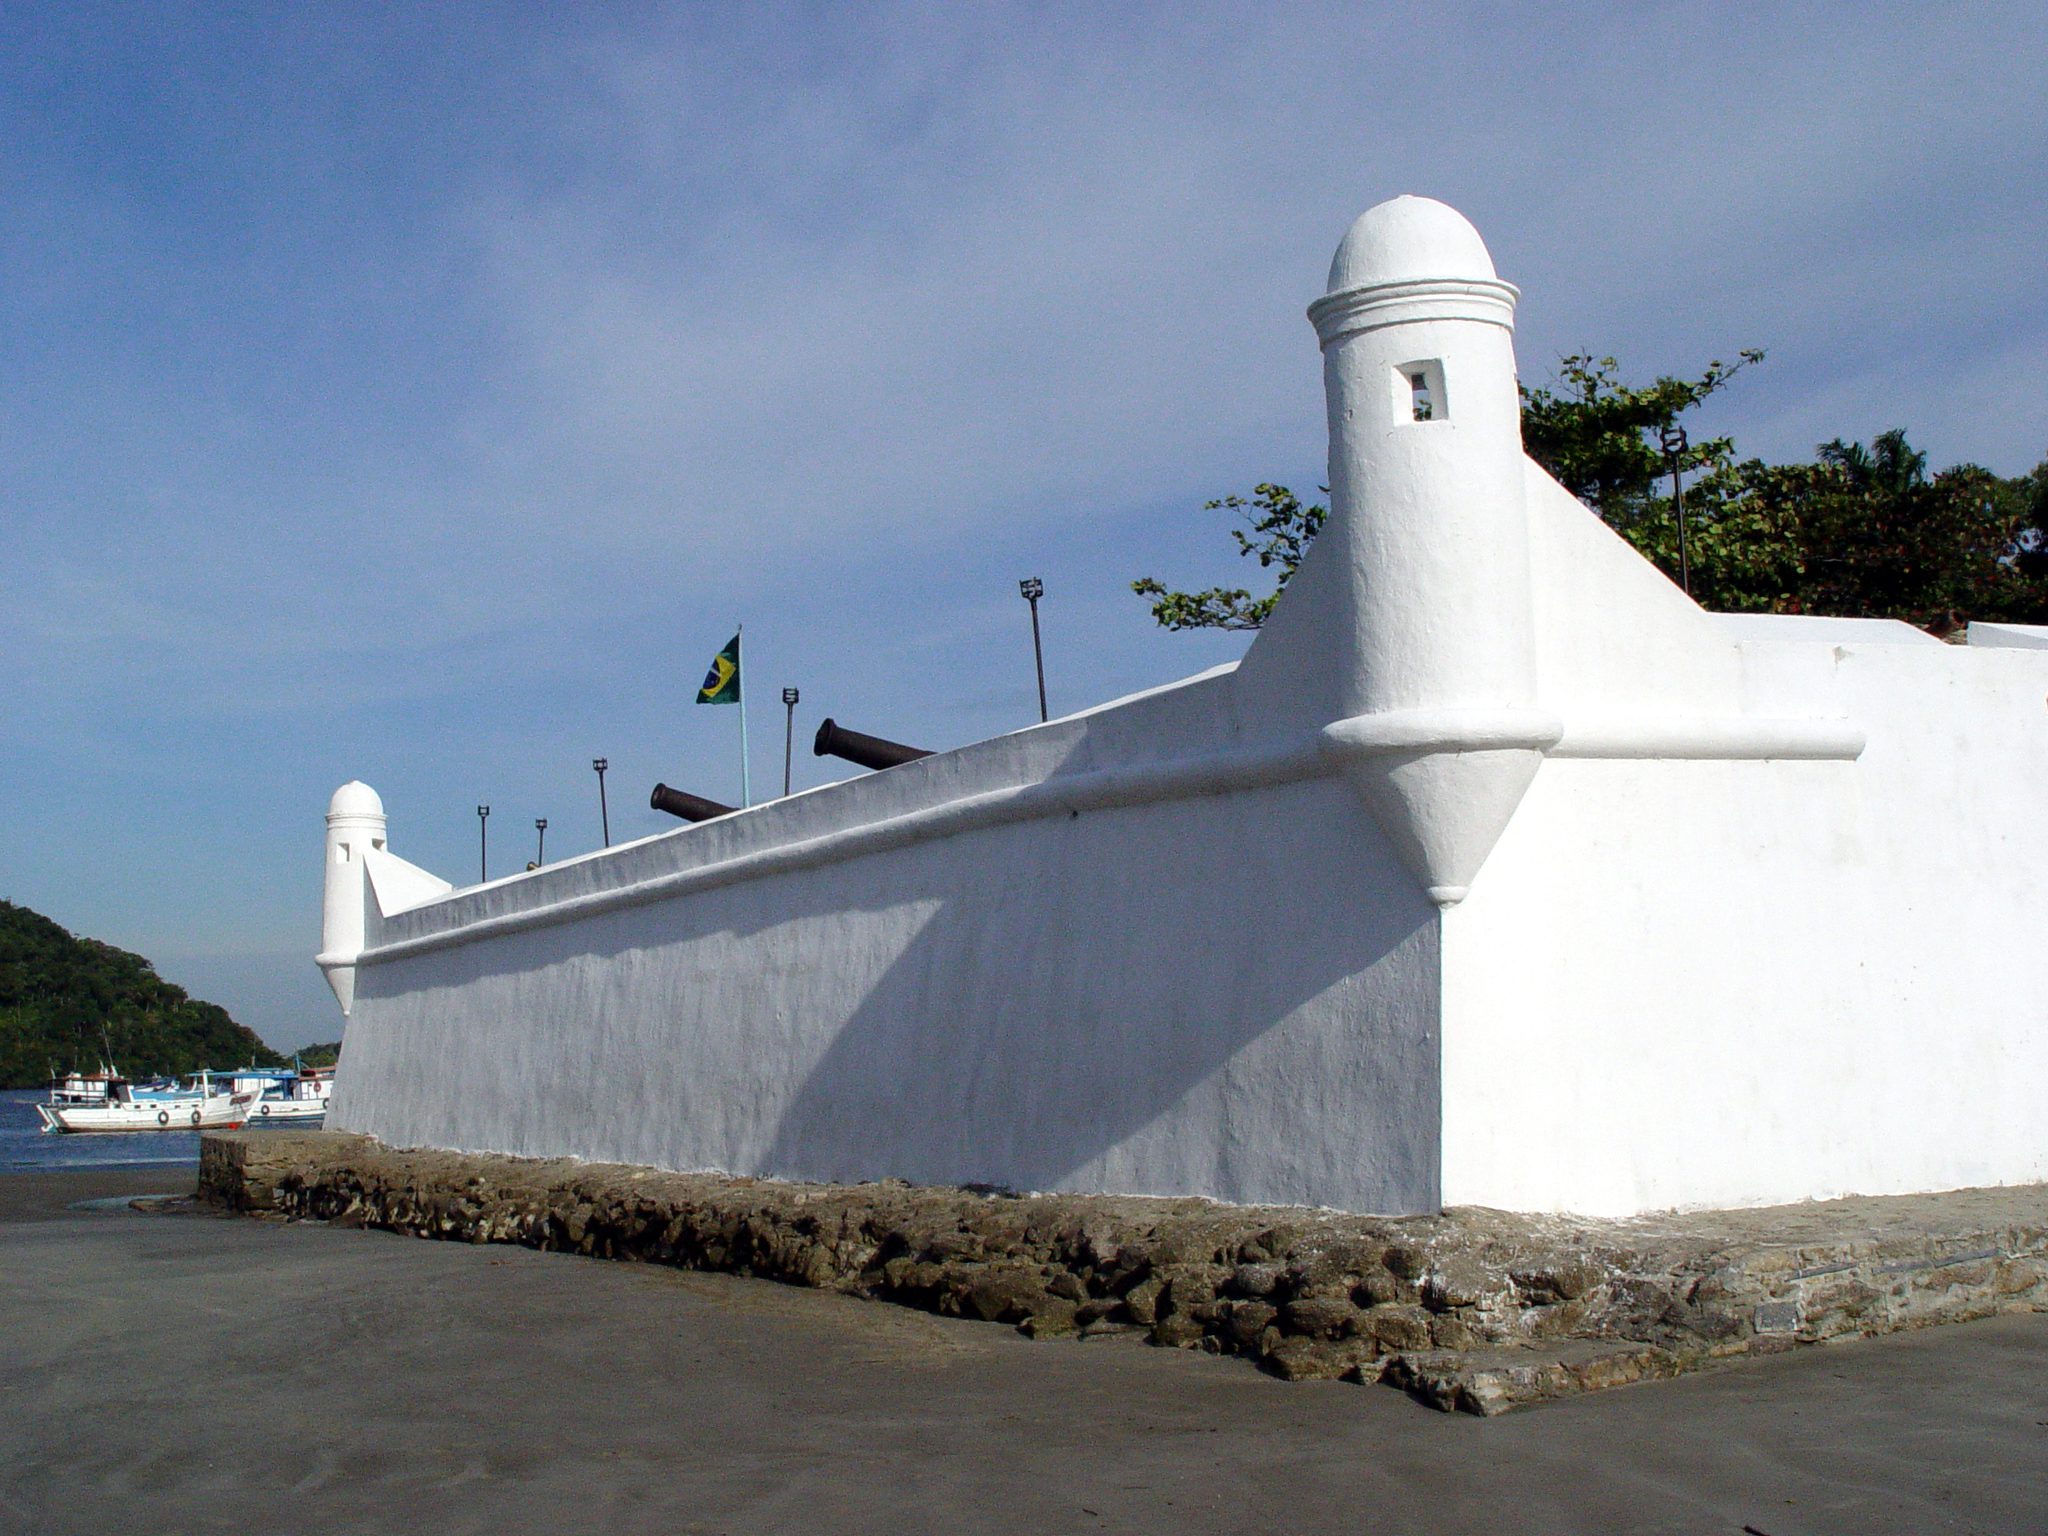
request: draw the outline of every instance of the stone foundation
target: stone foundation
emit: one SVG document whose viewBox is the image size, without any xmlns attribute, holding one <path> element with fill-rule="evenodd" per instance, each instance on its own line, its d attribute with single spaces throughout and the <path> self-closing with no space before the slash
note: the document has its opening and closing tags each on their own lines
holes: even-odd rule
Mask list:
<svg viewBox="0 0 2048 1536">
<path fill-rule="evenodd" d="M 1489 1414 L 1527 1403 L 1692 1370 L 1717 1361 L 2013 1310 L 2048 1310 L 2048 1185 L 1610 1221 L 1522 1216 L 1475 1208 L 1401 1219 L 1151 1198 L 1018 1194 L 900 1184 L 807 1185 L 574 1162 L 387 1148 L 368 1138 L 332 1132 L 257 1131 L 203 1135 L 200 1196 L 240 1212 L 364 1225 L 423 1237 L 492 1242 L 761 1277 L 1013 1326 L 1033 1338 L 1131 1333 L 1157 1344 L 1242 1355 L 1287 1380 L 1332 1378 L 1392 1384 L 1434 1407 Z"/>
</svg>

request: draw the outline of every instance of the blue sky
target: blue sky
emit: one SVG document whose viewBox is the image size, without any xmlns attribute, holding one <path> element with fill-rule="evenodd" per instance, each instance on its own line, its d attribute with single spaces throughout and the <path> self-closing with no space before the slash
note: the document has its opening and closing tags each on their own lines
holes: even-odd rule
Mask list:
<svg viewBox="0 0 2048 1536">
<path fill-rule="evenodd" d="M 803 733 L 823 715 L 937 748 L 1023 725 L 1036 715 L 1020 576 L 1041 575 L 1052 706 L 1069 710 L 1227 660 L 1236 641 L 1157 633 L 1127 582 L 1233 578 L 1223 521 L 1200 503 L 1265 478 L 1314 487 L 1324 453 L 1318 356 L 1303 311 L 1349 218 L 1388 195 L 1419 191 L 1461 207 L 1524 292 L 1517 349 L 1527 379 L 1572 349 L 1618 354 L 1633 377 L 1768 348 L 1706 420 L 1768 458 L 1902 424 L 1933 459 L 2020 473 L 2048 452 L 2046 12 L 2039 5 L 1774 7 L 91 5 L 0 3 L 0 869 L 0 895 L 146 955 L 283 1046 L 334 1036 L 340 1019 L 315 971 L 322 810 L 334 785 L 361 776 L 385 796 L 396 851 L 460 881 L 475 875 L 475 803 L 490 801 L 498 870 L 531 856 L 532 818 L 548 816 L 551 854 L 597 843 L 592 755 L 608 755 L 615 839 L 664 826 L 644 798 L 657 778 L 726 798 L 738 791 L 733 713 L 688 703 L 711 655 L 745 619 L 757 787 L 780 775 L 779 687 L 799 685 Z M 800 755 L 799 785 L 836 774 Z"/>
</svg>

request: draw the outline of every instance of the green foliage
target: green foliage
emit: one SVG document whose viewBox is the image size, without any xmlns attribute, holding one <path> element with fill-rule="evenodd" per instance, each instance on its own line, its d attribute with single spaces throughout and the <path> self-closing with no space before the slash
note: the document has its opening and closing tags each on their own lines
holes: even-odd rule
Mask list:
<svg viewBox="0 0 2048 1536">
<path fill-rule="evenodd" d="M 1898 618 L 1937 633 L 1951 632 L 1972 618 L 2032 622 L 2048 621 L 2048 570 L 2043 570 L 2041 488 L 2048 480 L 2048 462 L 2020 480 L 2005 480 L 1978 466 L 1962 465 L 1928 476 L 1925 454 L 1912 448 L 1901 429 L 1881 433 L 1868 446 L 1836 439 L 1819 446 L 1811 464 L 1769 466 L 1753 460 L 1737 467 L 1732 506 L 1777 538 L 1787 575 L 1769 584 L 1742 586 L 1732 581 L 1723 602 L 1778 611 Z"/>
<path fill-rule="evenodd" d="M 1681 459 L 1691 594 L 1708 609 L 1897 618 L 1943 634 L 1974 618 L 2037 622 L 2048 618 L 2048 462 L 2012 481 L 1967 464 L 1929 476 L 1925 457 L 1895 428 L 1864 444 L 1835 439 L 1817 447 L 1814 462 L 1784 465 L 1737 459 L 1725 436 L 1692 444 Z M 1763 353 L 1746 349 L 1732 367 L 1714 360 L 1697 379 L 1662 378 L 1641 390 L 1618 382 L 1614 359 L 1562 358 L 1559 389 L 1523 389 L 1524 447 L 1542 466 L 1675 580 L 1679 574 L 1677 514 L 1660 434 Z"/>
<path fill-rule="evenodd" d="M 1757 349 L 1743 349 L 1733 365 L 1714 359 L 1696 380 L 1665 376 L 1640 389 L 1619 383 L 1616 358 L 1573 355 L 1559 359 L 1559 389 L 1521 387 L 1521 423 L 1524 450 L 1568 490 L 1620 531 L 1643 517 L 1654 502 L 1654 489 L 1669 476 L 1670 464 L 1661 447 L 1661 432 L 1766 355 Z M 1689 445 L 1679 465 L 1687 480 L 1728 469 L 1733 459 L 1732 441 L 1724 436 Z"/>
<path fill-rule="evenodd" d="M 278 1065 L 283 1060 L 218 1006 L 190 998 L 184 990 L 159 978 L 148 960 L 97 941 L 76 938 L 40 913 L 0 900 L 0 1087 L 35 1087 L 47 1082 L 52 1069 L 90 1068 L 107 1059 L 135 1077 L 247 1064 Z"/>
<path fill-rule="evenodd" d="M 1744 348 L 1733 365 L 1713 359 L 1696 379 L 1665 376 L 1640 389 L 1618 381 L 1616 360 L 1580 354 L 1559 359 L 1558 387 L 1521 389 L 1524 451 L 1673 580 L 1679 580 L 1678 522 L 1669 486 L 1671 460 L 1662 450 L 1663 433 L 1745 368 L 1763 360 L 1763 351 Z M 1691 593 L 1703 606 L 1720 611 L 1775 611 L 1797 586 L 1802 568 L 1797 527 L 1780 501 L 1755 495 L 1757 464 L 1737 465 L 1731 438 L 1713 437 L 1690 442 L 1677 463 L 1683 480 Z"/>
<path fill-rule="evenodd" d="M 1326 519 L 1327 509 L 1321 505 L 1303 505 L 1287 487 L 1261 482 L 1249 499 L 1233 495 L 1206 503 L 1204 510 L 1228 509 L 1246 526 L 1230 530 L 1242 556 L 1256 559 L 1261 568 L 1276 570 L 1276 590 L 1258 599 L 1245 589 L 1214 588 L 1194 593 L 1170 591 L 1154 578 L 1142 578 L 1132 583 L 1134 593 L 1153 599 L 1151 610 L 1156 622 L 1170 630 L 1201 628 L 1253 631 L 1261 627 Z"/>
<path fill-rule="evenodd" d="M 294 1054 L 301 1066 L 309 1068 L 334 1066 L 339 1062 L 340 1042 L 307 1045 Z"/>
<path fill-rule="evenodd" d="M 2005 480 L 1971 464 L 1928 475 L 1925 457 L 1895 428 L 1866 445 L 1837 439 L 1819 446 L 1814 462 L 1779 466 L 1737 458 L 1727 436 L 1691 442 L 1680 457 L 1690 592 L 1708 609 L 1899 618 L 1943 634 L 1971 618 L 2048 623 L 2048 459 L 2026 476 Z M 1522 434 L 1528 454 L 1673 580 L 1679 579 L 1678 519 L 1661 435 L 1765 354 L 1745 348 L 1731 365 L 1715 359 L 1695 378 L 1661 377 L 1643 388 L 1621 382 L 1615 358 L 1562 357 L 1555 386 L 1522 389 Z M 1132 584 L 1164 628 L 1259 629 L 1323 523 L 1324 507 L 1305 507 L 1282 485 L 1261 484 L 1250 501 L 1233 496 L 1206 505 L 1236 511 L 1251 530 L 1231 530 L 1241 553 L 1276 571 L 1277 588 L 1262 598 L 1237 588 L 1184 594 L 1149 578 Z"/>
</svg>

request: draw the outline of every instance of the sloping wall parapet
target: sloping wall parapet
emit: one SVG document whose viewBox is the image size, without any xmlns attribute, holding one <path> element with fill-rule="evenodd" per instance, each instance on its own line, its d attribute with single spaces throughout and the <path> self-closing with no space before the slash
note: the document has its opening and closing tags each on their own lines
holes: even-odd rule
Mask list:
<svg viewBox="0 0 2048 1536">
<path fill-rule="evenodd" d="M 1415 710 L 1335 721 L 1316 736 L 1107 768 L 1086 769 L 935 799 L 907 810 L 815 829 L 776 821 L 776 802 L 719 823 L 677 830 L 479 887 L 458 890 L 440 881 L 372 881 L 378 922 L 374 941 L 349 961 L 369 964 L 486 937 L 514 933 L 722 884 L 808 868 L 1014 822 L 1251 789 L 1338 772 L 1355 760 L 1422 752 L 1456 755 L 1515 746 L 1580 759 L 1853 760 L 1864 747 L 1863 733 L 1847 721 L 1751 718 L 1588 723 L 1568 731 L 1554 716 Z M 871 781 L 855 780 L 811 793 L 823 797 Z M 715 825 L 727 835 L 715 843 L 704 835 Z"/>
<path fill-rule="evenodd" d="M 2008 623 L 1980 622 L 1971 622 L 1967 631 L 1967 643 L 1972 647 L 2007 649 L 2035 649 L 2048 650 L 2048 625 L 2031 625 Z"/>
</svg>

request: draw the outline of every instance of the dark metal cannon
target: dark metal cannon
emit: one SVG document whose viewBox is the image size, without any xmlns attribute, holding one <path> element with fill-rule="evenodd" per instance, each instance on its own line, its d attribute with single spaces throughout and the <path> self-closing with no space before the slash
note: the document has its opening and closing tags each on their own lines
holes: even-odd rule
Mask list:
<svg viewBox="0 0 2048 1536">
<path fill-rule="evenodd" d="M 830 717 L 821 723 L 814 741 L 814 755 L 839 757 L 865 767 L 878 770 L 899 765 L 932 755 L 930 751 L 839 727 Z"/>
<path fill-rule="evenodd" d="M 651 794 L 649 803 L 652 808 L 692 822 L 702 822 L 731 813 L 737 808 L 658 783 Z"/>
</svg>

